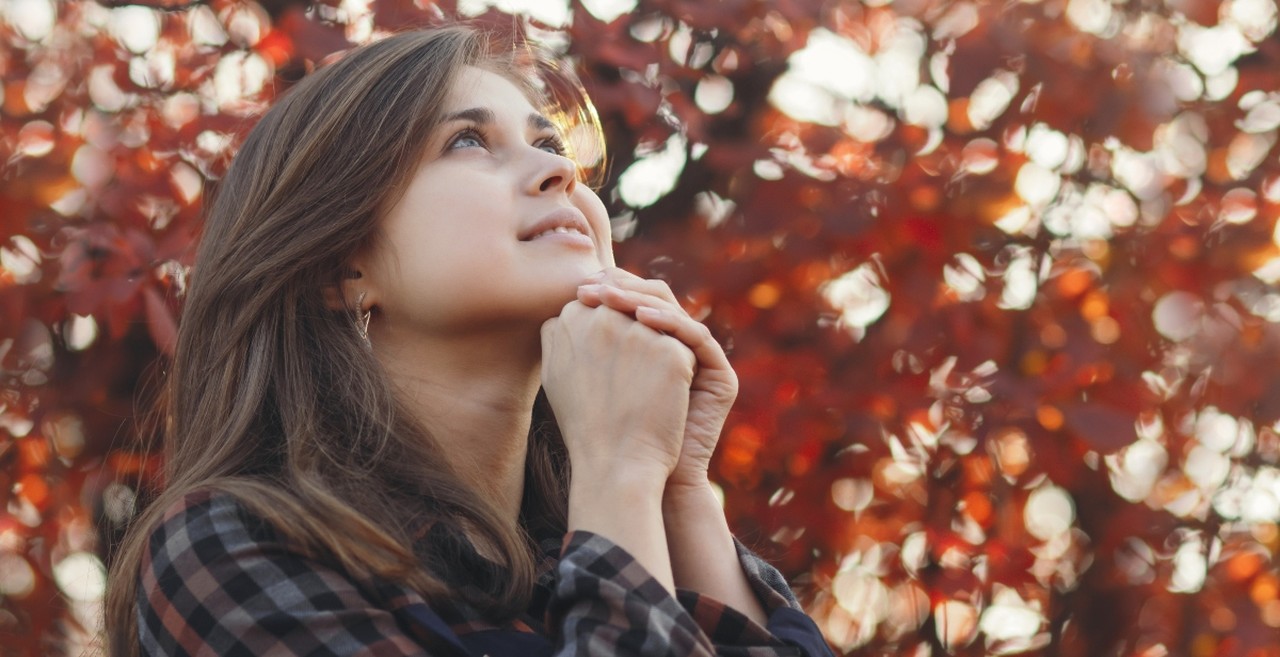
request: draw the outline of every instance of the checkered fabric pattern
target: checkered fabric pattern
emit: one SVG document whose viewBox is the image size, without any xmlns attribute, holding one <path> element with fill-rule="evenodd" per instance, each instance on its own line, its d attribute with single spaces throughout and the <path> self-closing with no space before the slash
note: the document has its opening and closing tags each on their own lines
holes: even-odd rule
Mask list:
<svg viewBox="0 0 1280 657">
<path fill-rule="evenodd" d="M 171 508 L 151 535 L 141 574 L 137 609 L 141 648 L 145 655 L 202 656 L 400 655 L 465 656 L 611 655 L 662 656 L 710 655 L 827 657 L 831 654 L 814 623 L 802 613 L 780 573 L 739 544 L 739 557 L 746 575 L 769 615 L 766 628 L 712 598 L 681 589 L 674 598 L 626 552 L 602 536 L 580 531 L 541 543 L 545 556 L 529 610 L 518 619 L 494 626 L 465 604 L 430 605 L 417 593 L 392 581 L 357 581 L 332 564 L 315 561 L 290 548 L 268 523 L 254 516 L 227 494 L 193 493 Z M 448 554 L 463 555 L 449 564 L 427 563 L 451 584 L 473 577 L 502 576 L 457 533 L 437 523 L 423 534 L 418 554 L 431 554 L 431 545 L 450 540 Z"/>
</svg>

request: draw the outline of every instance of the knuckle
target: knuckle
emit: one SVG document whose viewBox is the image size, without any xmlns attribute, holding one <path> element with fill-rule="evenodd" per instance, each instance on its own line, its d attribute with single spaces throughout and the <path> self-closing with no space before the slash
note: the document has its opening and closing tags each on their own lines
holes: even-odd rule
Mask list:
<svg viewBox="0 0 1280 657">
<path fill-rule="evenodd" d="M 614 266 L 610 266 L 603 269 L 606 279 L 614 281 L 626 280 L 630 273 L 620 267 Z"/>
<path fill-rule="evenodd" d="M 676 360 L 676 362 L 686 366 L 691 367 L 697 362 L 693 352 L 677 339 L 669 335 L 658 335 L 663 351 Z"/>
<path fill-rule="evenodd" d="M 633 322 L 626 316 L 619 312 L 607 307 L 596 308 L 592 318 L 597 329 L 610 336 L 616 336 L 633 329 Z"/>
<path fill-rule="evenodd" d="M 674 292 L 667 281 L 660 279 L 651 279 L 646 282 L 652 294 L 663 298 L 673 303 L 676 303 L 676 298 Z"/>
</svg>

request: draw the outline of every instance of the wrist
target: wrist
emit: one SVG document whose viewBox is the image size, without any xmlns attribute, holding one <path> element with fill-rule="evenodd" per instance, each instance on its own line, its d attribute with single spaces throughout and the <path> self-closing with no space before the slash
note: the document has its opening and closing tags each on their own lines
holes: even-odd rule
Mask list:
<svg viewBox="0 0 1280 657">
<path fill-rule="evenodd" d="M 666 481 L 665 491 L 668 495 L 683 496 L 691 495 L 700 496 L 709 492 L 714 493 L 714 486 L 711 482 L 707 471 L 704 469 L 691 472 L 682 468 L 676 468 Z"/>
<path fill-rule="evenodd" d="M 568 530 L 572 532 L 589 532 L 609 540 L 624 550 L 659 583 L 669 592 L 674 593 L 675 588 L 661 507 L 663 476 L 656 477 L 646 472 L 633 471 L 623 473 L 616 473 L 611 476 L 574 476 L 570 484 L 568 507 Z"/>
<path fill-rule="evenodd" d="M 569 485 L 570 496 L 600 496 L 619 495 L 648 497 L 655 500 L 661 499 L 669 476 L 669 469 L 660 464 L 626 459 L 576 459 L 570 458 L 572 472 Z"/>
<path fill-rule="evenodd" d="M 668 481 L 663 492 L 663 507 L 665 515 L 682 514 L 698 511 L 714 510 L 718 514 L 723 514 L 723 506 L 720 496 L 709 479 L 704 476 L 700 478 L 679 479 L 673 478 Z"/>
</svg>

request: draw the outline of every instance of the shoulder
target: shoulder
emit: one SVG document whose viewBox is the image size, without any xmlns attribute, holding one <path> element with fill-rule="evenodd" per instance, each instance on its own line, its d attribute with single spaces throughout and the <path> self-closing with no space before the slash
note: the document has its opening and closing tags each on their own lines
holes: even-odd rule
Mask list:
<svg viewBox="0 0 1280 657">
<path fill-rule="evenodd" d="M 168 605 L 185 601 L 209 601 L 222 595 L 229 586 L 255 581 L 258 587 L 265 587 L 284 579 L 298 579 L 307 568 L 305 559 L 282 540 L 268 522 L 251 513 L 245 505 L 229 493 L 205 490 L 186 494 L 166 507 L 148 536 L 142 562 L 139 601 L 144 608 Z"/>
<path fill-rule="evenodd" d="M 283 534 L 230 493 L 196 491 L 168 505 L 147 540 L 137 596 L 137 612 L 141 646 L 147 655 L 304 654 L 398 655 L 421 654 L 423 645 L 450 643 L 443 623 L 427 623 L 436 618 L 421 598 L 405 588 L 385 581 L 376 586 L 352 577 L 335 563 L 314 557 L 283 538 Z M 408 635 L 401 623 L 415 626 Z"/>
<path fill-rule="evenodd" d="M 225 492 L 202 490 L 184 495 L 164 509 L 159 521 L 148 537 L 146 561 L 150 562 L 152 570 L 180 569 L 215 559 L 241 548 L 255 544 L 266 545 L 279 543 L 280 539 L 269 523 L 253 514 L 233 496 Z"/>
</svg>

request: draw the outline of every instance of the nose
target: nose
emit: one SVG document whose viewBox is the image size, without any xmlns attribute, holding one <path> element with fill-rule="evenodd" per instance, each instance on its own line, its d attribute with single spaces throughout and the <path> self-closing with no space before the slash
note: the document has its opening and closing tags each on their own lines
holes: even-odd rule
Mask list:
<svg viewBox="0 0 1280 657">
<path fill-rule="evenodd" d="M 531 194 L 543 194 L 555 191 L 562 191 L 568 194 L 572 193 L 577 183 L 577 166 L 570 158 L 554 153 L 539 149 L 539 155 L 535 171 L 529 190 Z"/>
</svg>

